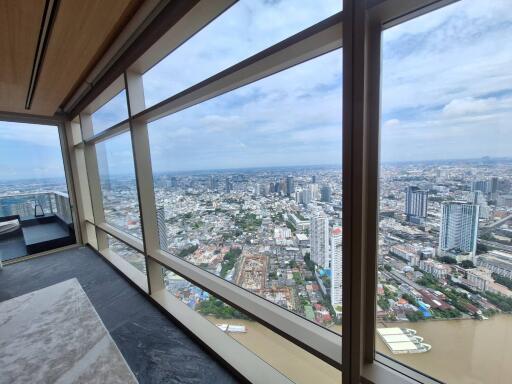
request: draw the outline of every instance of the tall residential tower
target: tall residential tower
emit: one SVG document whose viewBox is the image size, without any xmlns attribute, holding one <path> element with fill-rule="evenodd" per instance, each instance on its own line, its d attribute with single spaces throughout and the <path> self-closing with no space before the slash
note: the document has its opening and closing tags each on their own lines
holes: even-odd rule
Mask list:
<svg viewBox="0 0 512 384">
<path fill-rule="evenodd" d="M 337 313 L 338 311 L 337 307 L 342 305 L 342 227 L 334 227 L 331 233 L 331 300 L 331 304 L 335 309 Z"/>
<path fill-rule="evenodd" d="M 442 218 L 439 237 L 439 254 L 442 256 L 449 256 L 454 258 L 459 262 L 465 260 L 472 260 L 476 253 L 479 210 L 479 206 L 466 201 L 453 201 L 442 203 Z"/>
<path fill-rule="evenodd" d="M 311 253 L 311 260 L 316 264 L 323 267 L 329 268 L 329 221 L 327 217 L 323 212 L 320 212 L 311 218 L 310 231 Z"/>
<path fill-rule="evenodd" d="M 406 189 L 405 208 L 405 212 L 407 221 L 416 224 L 425 224 L 427 215 L 428 190 L 422 190 L 416 186 L 408 186 Z"/>
</svg>

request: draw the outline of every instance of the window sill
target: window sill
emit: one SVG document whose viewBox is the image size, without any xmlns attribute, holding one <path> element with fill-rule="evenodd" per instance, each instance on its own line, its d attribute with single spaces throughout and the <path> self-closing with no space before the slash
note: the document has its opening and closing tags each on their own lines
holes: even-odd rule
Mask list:
<svg viewBox="0 0 512 384">
<path fill-rule="evenodd" d="M 361 377 L 361 383 L 370 384 L 416 384 L 420 383 L 427 384 L 440 384 L 441 382 L 396 362 L 388 357 L 378 354 L 377 354 L 375 363 L 369 364 L 365 364 L 363 367 Z"/>
</svg>

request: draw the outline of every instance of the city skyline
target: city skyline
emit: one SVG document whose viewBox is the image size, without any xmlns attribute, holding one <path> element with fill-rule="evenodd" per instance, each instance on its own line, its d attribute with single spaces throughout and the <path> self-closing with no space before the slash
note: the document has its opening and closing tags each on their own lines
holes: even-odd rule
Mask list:
<svg viewBox="0 0 512 384">
<path fill-rule="evenodd" d="M 383 35 L 381 146 L 381 162 L 443 160 L 489 156 L 506 157 L 511 155 L 508 144 L 512 139 L 512 130 L 508 129 L 507 122 L 512 120 L 512 77 L 501 70 L 512 65 L 512 41 L 506 40 L 512 29 L 512 23 L 507 16 L 506 1 L 496 1 L 489 4 L 459 2 L 386 31 Z M 203 149 L 199 160 L 213 168 L 229 168 L 244 155 L 245 166 L 290 165 L 295 158 L 318 164 L 330 163 L 333 158 L 341 158 L 341 51 L 335 51 L 150 124 L 150 133 L 155 136 L 151 147 L 155 172 L 170 171 L 167 158 L 170 152 L 177 159 L 186 159 L 183 154 L 194 145 Z M 200 42 L 230 30 L 245 31 L 239 39 L 250 41 L 256 37 L 266 36 L 261 49 L 274 43 L 273 36 L 285 37 L 337 11 L 340 2 L 330 2 L 321 9 L 307 2 L 304 14 L 293 13 L 281 31 L 262 24 L 262 15 L 275 15 L 291 6 L 291 2 L 255 3 L 256 5 L 238 4 L 227 11 L 235 13 L 257 30 L 256 32 L 237 21 L 234 25 L 222 25 L 223 15 L 183 46 L 184 52 L 176 51 L 145 75 L 144 84 L 149 105 L 207 76 L 200 59 L 206 57 L 221 69 L 253 53 L 243 44 L 233 44 L 233 50 L 245 47 L 243 51 L 230 52 L 226 59 L 208 56 L 215 51 Z M 21 150 L 30 153 L 42 152 L 48 146 L 49 138 L 33 138 L 26 129 L 4 129 L 14 124 L 2 122 L 0 126 L 0 164 L 6 164 L 9 157 L 18 157 Z M 122 92 L 94 118 L 99 128 L 126 119 L 126 104 Z M 7 172 L 4 166 L 0 171 L 0 178 L 22 178 L 33 165 L 22 157 L 17 163 L 18 169 Z M 188 58 L 187 71 L 177 80 L 171 76 L 174 66 L 173 54 Z M 231 156 L 220 160 L 211 148 L 222 144 Z M 47 155 L 48 174 L 59 165 Z M 121 152 L 131 148 L 129 141 L 115 150 Z M 229 46 L 229 41 L 215 41 L 222 46 Z M 205 168 L 191 163 L 191 169 Z M 120 161 L 118 166 L 121 170 L 127 164 Z M 469 40 L 472 44 L 459 44 Z M 205 131 L 207 135 L 195 134 Z"/>
</svg>

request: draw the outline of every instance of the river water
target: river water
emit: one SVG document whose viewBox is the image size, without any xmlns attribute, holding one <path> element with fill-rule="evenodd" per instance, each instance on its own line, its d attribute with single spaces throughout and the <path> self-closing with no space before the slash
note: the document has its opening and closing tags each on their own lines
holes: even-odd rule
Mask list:
<svg viewBox="0 0 512 384">
<path fill-rule="evenodd" d="M 393 355 L 377 335 L 377 350 L 411 367 L 448 383 L 474 384 L 479 383 L 502 384 L 512 384 L 512 315 L 497 315 L 487 320 L 482 321 L 474 320 L 450 320 L 428 321 L 413 323 L 381 323 L 377 326 L 399 327 L 416 329 L 418 335 L 423 337 L 425 343 L 432 345 L 432 349 L 427 353 Z"/>
<path fill-rule="evenodd" d="M 298 384 L 341 384 L 341 372 L 299 347 L 257 322 L 252 321 L 216 319 L 212 317 L 207 317 L 212 323 L 226 323 L 240 325 L 245 325 L 247 329 L 247 333 L 230 333 L 229 335 L 238 341 L 247 348 L 293 381 Z M 338 331 L 338 327 L 334 330 Z"/>
<path fill-rule="evenodd" d="M 412 323 L 379 323 L 378 326 L 400 327 L 416 329 L 418 335 L 424 337 L 424 342 L 432 345 L 432 349 L 427 353 L 393 355 L 378 336 L 376 342 L 377 350 L 402 363 L 447 383 L 468 384 L 508 384 L 512 383 L 512 315 L 497 315 L 487 320 L 435 320 Z M 246 325 L 248 332 L 244 334 L 230 334 L 231 336 L 296 383 L 333 384 L 341 384 L 341 373 L 319 359 L 293 344 L 257 322 L 240 320 L 225 320 L 209 318 L 213 323 L 225 323 Z"/>
</svg>

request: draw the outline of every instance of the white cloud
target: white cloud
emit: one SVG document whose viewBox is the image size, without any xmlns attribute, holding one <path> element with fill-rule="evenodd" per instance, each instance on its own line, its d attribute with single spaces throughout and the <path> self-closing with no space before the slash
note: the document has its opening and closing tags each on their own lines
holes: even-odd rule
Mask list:
<svg viewBox="0 0 512 384">
<path fill-rule="evenodd" d="M 0 121 L 0 140 L 3 141 L 20 142 L 40 146 L 54 147 L 59 148 L 60 144 L 57 126 L 50 126 L 33 124 L 19 123 Z"/>
<path fill-rule="evenodd" d="M 398 126 L 400 124 L 400 120 L 399 120 L 395 118 L 394 119 L 390 119 L 384 122 L 383 127 L 384 130 L 391 129 Z"/>
<path fill-rule="evenodd" d="M 444 106 L 443 110 L 443 114 L 448 117 L 457 116 L 462 116 L 470 114 L 478 114 L 485 113 L 491 110 L 495 107 L 497 101 L 496 98 L 478 99 L 471 97 L 467 97 L 460 99 L 454 99 Z"/>
</svg>

